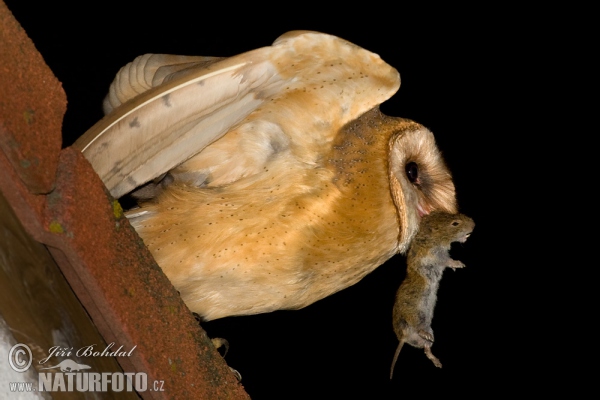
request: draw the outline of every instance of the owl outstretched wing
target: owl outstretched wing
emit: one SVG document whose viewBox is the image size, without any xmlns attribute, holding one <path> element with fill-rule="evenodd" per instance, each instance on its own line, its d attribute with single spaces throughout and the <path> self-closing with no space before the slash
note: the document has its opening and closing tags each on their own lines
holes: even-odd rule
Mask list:
<svg viewBox="0 0 600 400">
<path fill-rule="evenodd" d="M 399 73 L 375 54 L 335 36 L 310 31 L 292 31 L 281 36 L 271 45 L 228 58 L 149 55 L 139 57 L 120 70 L 103 105 L 107 115 L 83 135 L 74 145 L 83 152 L 114 197 L 118 198 L 149 181 L 171 171 L 176 178 L 197 185 L 221 185 L 261 172 L 272 154 L 284 148 L 289 150 L 299 162 L 314 165 L 320 161 L 343 126 L 389 98 L 398 90 L 400 83 Z"/>
</svg>

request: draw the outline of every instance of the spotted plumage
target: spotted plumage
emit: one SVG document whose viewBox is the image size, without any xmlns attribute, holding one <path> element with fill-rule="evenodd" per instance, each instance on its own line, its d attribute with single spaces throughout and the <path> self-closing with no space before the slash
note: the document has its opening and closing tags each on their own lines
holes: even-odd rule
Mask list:
<svg viewBox="0 0 600 400">
<path fill-rule="evenodd" d="M 273 45 L 228 58 L 145 55 L 124 67 L 117 76 L 104 103 L 108 115 L 76 142 L 116 198 L 132 191 L 140 200 L 140 207 L 128 213 L 130 221 L 189 307 L 205 320 L 303 307 L 355 283 L 392 256 L 406 250 L 417 229 L 420 217 L 434 210 L 456 212 L 454 185 L 430 131 L 413 121 L 382 115 L 377 106 L 394 94 L 400 85 L 399 73 L 373 53 L 334 36 L 304 31 L 284 34 Z M 407 174 L 407 165 L 417 165 Z"/>
</svg>

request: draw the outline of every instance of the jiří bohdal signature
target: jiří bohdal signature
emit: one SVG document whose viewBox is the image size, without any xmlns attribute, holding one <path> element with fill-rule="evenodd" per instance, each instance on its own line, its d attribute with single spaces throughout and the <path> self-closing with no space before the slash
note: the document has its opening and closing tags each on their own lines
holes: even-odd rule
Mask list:
<svg viewBox="0 0 600 400">
<path fill-rule="evenodd" d="M 49 349 L 49 356 L 39 361 L 39 364 L 44 364 L 52 357 L 71 357 L 74 355 L 78 357 L 129 357 L 138 345 L 133 346 L 129 351 L 124 350 L 122 345 L 113 351 L 112 348 L 116 344 L 113 342 L 109 344 L 101 351 L 96 349 L 96 344 L 82 347 L 75 352 L 73 348 L 70 348 L 58 346 L 54 346 Z M 91 368 L 86 365 L 73 362 L 74 365 L 65 365 L 65 368 L 69 368 L 73 371 L 78 371 L 81 369 Z M 54 367 L 43 368 L 46 369 L 54 368 L 60 366 L 62 372 L 67 372 L 63 369 L 62 362 Z M 67 362 L 72 360 L 63 360 Z M 72 369 L 73 368 L 80 368 L 78 369 Z"/>
</svg>

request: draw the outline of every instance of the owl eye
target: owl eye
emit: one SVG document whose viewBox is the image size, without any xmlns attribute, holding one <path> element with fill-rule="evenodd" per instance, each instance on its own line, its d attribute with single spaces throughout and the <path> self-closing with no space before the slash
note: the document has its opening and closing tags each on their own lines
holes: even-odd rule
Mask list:
<svg viewBox="0 0 600 400">
<path fill-rule="evenodd" d="M 418 165 L 414 162 L 410 162 L 405 166 L 407 176 L 410 182 L 413 183 L 417 182 L 418 178 Z"/>
</svg>

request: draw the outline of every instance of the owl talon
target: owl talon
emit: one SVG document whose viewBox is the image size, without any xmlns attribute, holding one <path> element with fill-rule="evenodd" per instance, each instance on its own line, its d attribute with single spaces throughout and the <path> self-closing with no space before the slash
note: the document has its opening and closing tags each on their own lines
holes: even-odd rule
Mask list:
<svg viewBox="0 0 600 400">
<path fill-rule="evenodd" d="M 221 357 L 225 358 L 228 352 L 229 348 L 229 343 L 226 339 L 222 338 L 211 338 L 211 341 L 215 348 L 218 350 L 224 346 L 224 351 Z M 229 367 L 235 376 L 239 383 L 242 378 L 240 373 L 236 370 L 230 367 Z M 193 312 L 195 319 L 200 323 L 203 321 L 199 314 Z"/>
<path fill-rule="evenodd" d="M 229 349 L 229 344 L 227 340 L 223 338 L 211 338 L 211 341 L 217 350 L 224 346 L 225 349 L 223 354 L 222 355 L 224 359 Z M 241 374 L 235 369 L 231 367 L 229 367 L 229 368 L 239 382 L 241 382 L 242 378 Z"/>
<path fill-rule="evenodd" d="M 241 383 L 242 378 L 241 374 L 236 370 L 230 367 L 229 367 L 232 372 L 235 376 L 239 383 L 240 381 Z"/>
<path fill-rule="evenodd" d="M 229 349 L 229 344 L 227 340 L 223 338 L 211 338 L 211 340 L 213 344 L 217 350 L 223 347 L 225 348 L 224 352 L 222 356 L 223 356 L 224 359 Z"/>
</svg>

